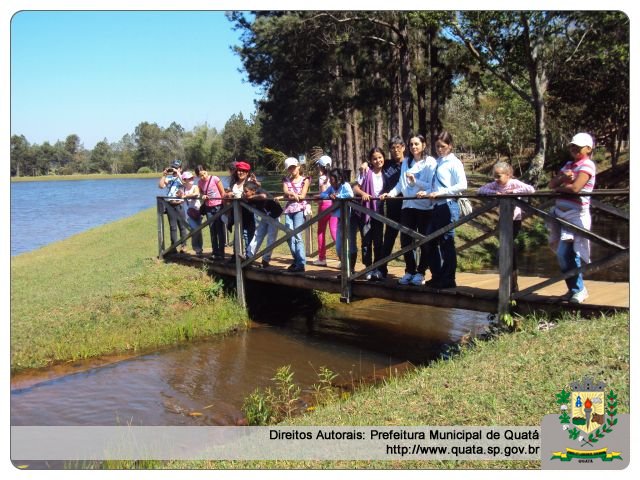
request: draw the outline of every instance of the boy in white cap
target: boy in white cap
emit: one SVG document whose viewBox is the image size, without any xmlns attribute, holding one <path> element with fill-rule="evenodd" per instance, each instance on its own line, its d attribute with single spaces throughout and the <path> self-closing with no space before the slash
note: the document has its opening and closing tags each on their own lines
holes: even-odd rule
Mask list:
<svg viewBox="0 0 640 480">
<path fill-rule="evenodd" d="M 578 133 L 572 139 L 569 146 L 569 150 L 572 160 L 566 163 L 557 175 L 550 180 L 549 187 L 559 193 L 587 193 L 592 192 L 595 186 L 596 168 L 592 158 L 594 145 L 593 138 L 587 133 Z M 548 225 L 550 232 L 549 243 L 556 252 L 561 271 L 566 272 L 590 262 L 590 241 L 554 223 Z M 586 230 L 591 230 L 590 201 L 590 196 L 582 196 L 559 196 L 551 214 Z M 569 290 L 565 296 L 571 303 L 582 303 L 589 296 L 583 281 L 582 273 L 564 280 Z"/>
</svg>

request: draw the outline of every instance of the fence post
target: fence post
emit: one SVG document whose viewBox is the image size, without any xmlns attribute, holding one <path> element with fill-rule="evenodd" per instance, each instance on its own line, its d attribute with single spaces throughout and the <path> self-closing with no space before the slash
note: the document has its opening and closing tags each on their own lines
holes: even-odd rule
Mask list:
<svg viewBox="0 0 640 480">
<path fill-rule="evenodd" d="M 513 200 L 509 198 L 499 198 L 499 217 L 499 280 L 498 303 L 498 313 L 499 319 L 503 319 L 510 314 L 511 307 L 513 257 L 514 248 L 513 247 Z"/>
<path fill-rule="evenodd" d="M 243 252 L 242 239 L 243 228 L 242 217 L 242 207 L 239 199 L 234 199 L 233 202 L 234 228 L 234 246 L 236 277 L 237 298 L 242 307 L 246 307 L 245 286 L 242 265 Z"/>
<path fill-rule="evenodd" d="M 340 229 L 339 234 L 341 242 L 340 254 L 341 266 L 341 302 L 346 303 L 350 303 L 351 295 L 351 282 L 349 277 L 351 270 L 350 260 L 348 252 L 349 222 L 348 214 L 349 210 L 348 205 L 348 200 L 340 200 Z"/>
<path fill-rule="evenodd" d="M 157 198 L 157 223 L 158 245 L 158 258 L 163 261 L 163 252 L 165 248 L 165 244 L 164 239 L 165 238 L 164 231 L 164 202 L 162 198 Z"/>
</svg>

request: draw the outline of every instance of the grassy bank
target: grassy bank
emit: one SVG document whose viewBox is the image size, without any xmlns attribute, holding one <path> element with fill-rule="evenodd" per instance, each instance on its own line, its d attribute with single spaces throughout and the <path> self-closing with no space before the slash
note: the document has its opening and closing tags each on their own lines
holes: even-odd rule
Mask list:
<svg viewBox="0 0 640 480">
<path fill-rule="evenodd" d="M 393 378 L 382 385 L 361 389 L 347 399 L 317 408 L 313 413 L 289 420 L 287 425 L 336 425 L 340 426 L 367 425 L 391 426 L 400 425 L 525 425 L 539 425 L 544 414 L 557 413 L 555 395 L 571 382 L 589 375 L 603 381 L 619 395 L 619 413 L 629 413 L 629 314 L 620 314 L 589 320 L 573 317 L 562 318 L 552 329 L 544 319 L 529 317 L 523 322 L 523 330 L 473 344 L 451 359 L 438 361 L 400 378 Z M 279 469 L 324 468 L 359 469 L 365 468 L 432 469 L 539 468 L 538 461 L 408 461 L 370 462 L 356 461 L 322 462 L 265 461 L 255 462 L 213 462 L 176 462 L 146 465 L 146 468 L 275 468 Z"/>
<path fill-rule="evenodd" d="M 156 258 L 157 244 L 155 209 L 150 209 L 131 217 L 94 229 L 11 259 L 11 371 L 16 372 L 24 369 L 44 367 L 56 363 L 109 354 L 139 352 L 228 331 L 248 321 L 246 313 L 235 301 L 223 295 L 221 284 L 214 281 L 204 272 L 190 267 L 158 262 Z"/>
</svg>

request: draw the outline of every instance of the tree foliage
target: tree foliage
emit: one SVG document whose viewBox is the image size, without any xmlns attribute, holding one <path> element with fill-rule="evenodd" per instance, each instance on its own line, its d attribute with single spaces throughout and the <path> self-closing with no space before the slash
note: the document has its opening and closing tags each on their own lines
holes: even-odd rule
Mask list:
<svg viewBox="0 0 640 480">
<path fill-rule="evenodd" d="M 246 115 L 233 114 L 220 132 L 204 123 L 187 132 L 175 121 L 165 128 L 152 121 L 141 122 L 134 131 L 111 145 L 106 139 L 88 152 L 73 132 L 63 141 L 33 145 L 22 135 L 11 136 L 11 175 L 31 175 L 97 171 L 126 173 L 145 168 L 158 172 L 175 158 L 181 158 L 189 168 L 199 164 L 223 170 L 230 161 L 247 160 L 258 168 L 275 168 L 283 156 L 331 154 L 336 165 L 354 170 L 372 146 L 384 146 L 391 136 L 420 133 L 431 139 L 444 128 L 453 133 L 459 151 L 472 151 L 488 157 L 528 157 L 530 182 L 541 178 L 543 166 L 554 167 L 561 159 L 568 140 L 577 130 L 592 133 L 608 150 L 615 166 L 621 147 L 629 138 L 629 19 L 620 11 L 261 11 L 228 13 L 228 18 L 241 35 L 236 50 L 249 82 L 263 89 L 255 114 Z"/>
</svg>

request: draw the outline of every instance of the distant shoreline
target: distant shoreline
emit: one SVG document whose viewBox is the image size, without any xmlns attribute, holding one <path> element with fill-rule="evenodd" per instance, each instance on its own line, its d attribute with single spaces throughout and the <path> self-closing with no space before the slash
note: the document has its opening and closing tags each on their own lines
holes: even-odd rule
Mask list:
<svg viewBox="0 0 640 480">
<path fill-rule="evenodd" d="M 17 177 L 11 177 L 10 182 L 14 183 L 42 181 L 60 181 L 83 180 L 102 180 L 125 179 L 159 179 L 162 173 L 158 172 L 159 173 L 149 173 L 117 174 L 84 174 L 62 175 L 25 176 Z M 218 176 L 224 176 L 228 173 L 222 172 L 209 172 Z"/>
<path fill-rule="evenodd" d="M 27 176 L 17 177 L 11 177 L 11 182 L 15 183 L 41 181 L 89 180 L 128 179 L 140 179 L 159 178 L 160 173 L 153 173 L 149 174 L 84 174 L 62 175 Z"/>
</svg>

